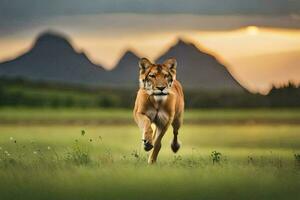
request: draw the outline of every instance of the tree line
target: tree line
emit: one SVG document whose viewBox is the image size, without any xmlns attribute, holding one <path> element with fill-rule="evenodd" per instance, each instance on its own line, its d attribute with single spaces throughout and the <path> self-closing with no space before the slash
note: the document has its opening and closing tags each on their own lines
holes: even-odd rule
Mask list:
<svg viewBox="0 0 300 200">
<path fill-rule="evenodd" d="M 79 107 L 83 108 L 90 107 L 100 107 L 131 108 L 133 107 L 137 88 L 93 87 L 73 86 L 61 84 L 28 81 L 20 79 L 1 79 L 0 80 L 0 107 L 14 107 L 18 106 L 27 107 L 50 107 L 54 108 L 65 107 Z M 300 107 L 300 88 L 291 83 L 281 88 L 273 87 L 267 95 L 255 94 L 247 92 L 221 91 L 200 90 L 190 89 L 185 89 L 185 103 L 187 108 L 252 108 L 259 107 L 263 108 L 288 107 Z"/>
</svg>

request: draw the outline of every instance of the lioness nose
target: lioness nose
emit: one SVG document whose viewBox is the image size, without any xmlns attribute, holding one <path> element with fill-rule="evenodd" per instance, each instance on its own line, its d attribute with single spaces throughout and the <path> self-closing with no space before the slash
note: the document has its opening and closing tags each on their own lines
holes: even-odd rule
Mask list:
<svg viewBox="0 0 300 200">
<path fill-rule="evenodd" d="M 156 87 L 160 90 L 163 91 L 166 87 L 165 86 Z"/>
</svg>

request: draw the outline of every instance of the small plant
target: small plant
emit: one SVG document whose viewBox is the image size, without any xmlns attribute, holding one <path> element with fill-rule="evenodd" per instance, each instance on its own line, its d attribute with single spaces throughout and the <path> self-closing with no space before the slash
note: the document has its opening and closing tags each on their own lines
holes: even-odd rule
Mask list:
<svg viewBox="0 0 300 200">
<path fill-rule="evenodd" d="M 84 136 L 85 134 L 85 130 L 81 130 L 81 135 Z"/>
<path fill-rule="evenodd" d="M 253 164 L 254 162 L 254 160 L 252 156 L 248 156 L 248 164 Z"/>
<path fill-rule="evenodd" d="M 82 144 L 80 144 L 78 139 L 75 139 L 75 142 L 71 148 L 71 149 L 67 154 L 66 160 L 69 161 L 71 161 L 78 165 L 86 165 L 90 163 L 91 161 L 90 155 L 89 153 L 89 149 Z M 81 136 L 84 136 L 86 132 L 83 129 L 81 132 Z M 91 138 L 90 141 L 91 143 Z"/>
<path fill-rule="evenodd" d="M 218 163 L 219 164 L 220 163 L 222 154 L 221 153 L 216 151 L 212 151 L 211 156 L 211 157 L 213 164 Z"/>
<path fill-rule="evenodd" d="M 300 153 L 295 153 L 294 156 L 296 165 L 300 166 Z"/>
<path fill-rule="evenodd" d="M 67 157 L 66 160 L 71 161 L 78 165 L 86 165 L 91 162 L 91 160 L 89 152 L 87 148 L 84 148 L 84 146 L 80 144 L 76 141 L 74 145 L 72 146 L 70 151 L 67 153 Z"/>
</svg>

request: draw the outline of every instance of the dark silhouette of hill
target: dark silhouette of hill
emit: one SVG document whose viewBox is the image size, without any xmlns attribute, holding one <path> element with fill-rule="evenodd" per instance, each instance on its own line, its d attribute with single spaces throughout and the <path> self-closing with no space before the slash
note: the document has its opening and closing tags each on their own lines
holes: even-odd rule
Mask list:
<svg viewBox="0 0 300 200">
<path fill-rule="evenodd" d="M 11 77 L 20 77 L 32 80 L 37 80 L 57 82 L 96 85 L 101 84 L 105 79 L 105 71 L 102 67 L 92 63 L 83 52 L 78 52 L 74 50 L 69 39 L 63 35 L 49 31 L 43 33 L 38 36 L 34 44 L 30 50 L 22 55 L 14 59 L 0 64 L 0 76 Z"/>
<path fill-rule="evenodd" d="M 179 39 L 177 43 L 165 52 L 162 56 L 158 58 L 156 62 L 161 63 L 168 58 L 172 57 L 176 58 L 178 63 L 177 72 L 177 79 L 182 82 L 185 87 L 194 88 L 211 89 L 215 89 L 244 90 L 242 86 L 236 81 L 228 71 L 226 67 L 222 64 L 213 56 L 209 54 L 205 53 L 192 44 Z"/>
<path fill-rule="evenodd" d="M 139 73 L 138 62 L 140 58 L 133 52 L 133 51 L 129 50 L 123 54 L 114 68 L 110 71 L 108 75 L 110 80 L 109 82 L 113 85 L 119 86 L 134 87 L 138 87 L 138 79 Z"/>
<path fill-rule="evenodd" d="M 39 35 L 32 47 L 29 51 L 18 57 L 0 64 L 0 76 L 11 78 L 20 78 L 38 81 L 45 81 L 69 84 L 79 84 L 89 86 L 114 86 L 122 88 L 133 88 L 138 87 L 138 63 L 139 57 L 133 52 L 129 50 L 124 53 L 113 70 L 109 71 L 91 62 L 83 52 L 78 52 L 72 47 L 71 42 L 67 37 L 54 32 L 48 31 Z M 193 44 L 178 40 L 178 42 L 173 46 L 163 55 L 159 58 L 157 62 L 161 63 L 166 59 L 170 57 L 176 57 L 178 64 L 178 79 L 183 83 L 184 87 L 194 89 L 226 90 L 242 91 L 243 89 L 235 80 L 227 70 L 225 66 L 220 63 L 216 58 L 200 50 Z"/>
</svg>

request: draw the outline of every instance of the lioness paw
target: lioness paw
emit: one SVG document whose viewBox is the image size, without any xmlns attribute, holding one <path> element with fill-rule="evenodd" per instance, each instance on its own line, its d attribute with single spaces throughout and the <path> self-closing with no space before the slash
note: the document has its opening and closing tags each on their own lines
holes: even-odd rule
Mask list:
<svg viewBox="0 0 300 200">
<path fill-rule="evenodd" d="M 153 145 L 151 144 L 152 143 L 146 140 L 143 140 L 144 148 L 145 151 L 150 151 L 153 147 Z"/>
<path fill-rule="evenodd" d="M 175 153 L 180 149 L 180 145 L 177 141 L 176 143 L 174 142 L 171 143 L 171 148 L 174 153 Z"/>
</svg>

